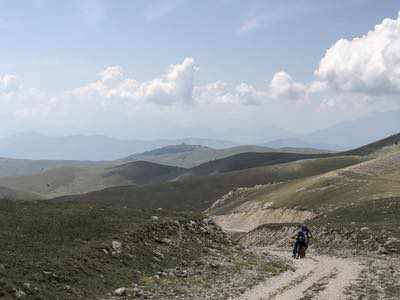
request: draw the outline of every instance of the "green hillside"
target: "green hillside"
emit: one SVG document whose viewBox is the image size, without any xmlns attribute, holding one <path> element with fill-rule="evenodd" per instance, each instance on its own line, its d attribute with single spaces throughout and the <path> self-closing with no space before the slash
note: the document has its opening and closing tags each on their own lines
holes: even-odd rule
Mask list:
<svg viewBox="0 0 400 300">
<path fill-rule="evenodd" d="M 28 191 L 42 195 L 46 197 L 54 197 L 69 194 L 76 194 L 103 189 L 108 187 L 126 185 L 144 185 L 158 183 L 173 179 L 183 173 L 184 169 L 176 167 L 165 166 L 148 162 L 133 162 L 120 165 L 115 165 L 112 163 L 83 167 L 63 167 L 53 168 L 44 172 L 27 176 L 11 177 L 6 177 L 0 178 L 0 185 L 14 189 Z"/>
<path fill-rule="evenodd" d="M 326 155 L 316 154 L 309 154 L 287 153 L 272 152 L 270 153 L 261 153 L 250 152 L 233 155 L 225 158 L 212 161 L 191 169 L 188 171 L 186 175 L 205 176 L 214 174 L 230 172 L 244 169 L 248 169 L 256 167 L 272 165 L 291 162 L 292 161 L 307 159 L 324 157 Z"/>
<path fill-rule="evenodd" d="M 208 208 L 219 198 L 233 189 L 239 187 L 250 187 L 260 184 L 273 183 L 291 180 L 307 176 L 311 176 L 358 163 L 362 160 L 358 157 L 348 156 L 344 157 L 337 157 L 305 160 L 284 164 L 280 164 L 271 166 L 254 168 L 221 174 L 202 177 L 191 177 L 183 180 L 142 187 L 128 186 L 110 188 L 81 195 L 66 196 L 53 199 L 52 201 L 74 201 L 90 203 L 95 203 L 110 206 L 123 206 L 139 208 L 157 208 L 161 207 L 170 209 L 203 211 Z"/>
<path fill-rule="evenodd" d="M 31 175 L 37 173 L 41 173 L 50 169 L 64 166 L 73 167 L 88 167 L 105 164 L 102 162 L 80 161 L 58 160 L 36 160 L 20 159 L 4 158 L 0 158 L 0 177 L 11 177 Z"/>
<path fill-rule="evenodd" d="M 40 195 L 33 193 L 22 191 L 12 189 L 5 187 L 0 186 L 0 201 L 8 200 L 11 201 L 27 201 L 38 200 L 43 199 Z"/>
</svg>

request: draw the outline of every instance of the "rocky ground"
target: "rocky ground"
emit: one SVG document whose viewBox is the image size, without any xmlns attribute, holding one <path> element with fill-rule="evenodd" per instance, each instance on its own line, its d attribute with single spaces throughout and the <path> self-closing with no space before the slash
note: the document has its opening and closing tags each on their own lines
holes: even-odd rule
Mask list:
<svg viewBox="0 0 400 300">
<path fill-rule="evenodd" d="M 363 257 L 362 264 L 363 268 L 358 279 L 352 284 L 348 290 L 348 295 L 350 299 L 399 299 L 400 295 L 400 256 L 396 255 L 391 256 L 385 255 L 373 255 L 369 257 Z"/>
<path fill-rule="evenodd" d="M 279 299 L 283 300 L 290 299 L 299 299 L 303 300 L 310 299 L 349 299 L 348 290 L 352 283 L 357 279 L 362 268 L 361 264 L 357 258 L 340 258 L 324 255 L 319 255 L 310 251 L 305 259 L 295 260 L 291 259 L 288 263 L 292 264 L 294 269 L 283 273 L 273 278 L 266 280 L 248 291 L 238 298 L 240 300 L 250 300 Z M 283 259 L 290 257 L 290 251 L 274 250 L 271 252 Z M 255 251 L 266 250 L 261 248 L 254 248 Z M 269 252 L 272 248 L 267 248 Z"/>
<path fill-rule="evenodd" d="M 310 226 L 314 234 L 314 238 L 310 247 L 312 251 L 311 257 L 323 261 L 322 257 L 333 256 L 330 260 L 342 259 L 356 261 L 359 272 L 356 280 L 351 281 L 345 290 L 342 298 L 331 298 L 335 299 L 399 299 L 400 295 L 400 241 L 395 237 L 390 235 L 389 231 L 375 231 L 366 226 L 359 227 L 356 223 L 351 226 L 336 226 L 330 227 L 326 225 L 318 227 L 314 225 Z M 247 234 L 236 234 L 236 237 L 244 246 L 269 249 L 290 249 L 293 241 L 290 237 L 294 235 L 298 224 L 268 224 L 260 227 Z M 319 299 L 321 291 L 326 289 L 326 285 L 330 282 L 334 282 L 334 278 L 323 276 L 325 269 L 323 269 L 313 284 L 306 285 L 302 291 L 295 290 L 298 297 L 290 298 L 279 297 L 276 299 Z M 316 262 L 310 261 L 311 266 Z M 261 297 L 256 299 L 270 299 Z"/>
<path fill-rule="evenodd" d="M 226 299 L 233 295 L 237 295 L 259 282 L 286 270 L 286 265 L 274 256 L 260 255 L 245 251 L 228 237 L 218 226 L 201 214 L 169 211 L 164 209 L 142 210 L 127 208 L 111 208 L 82 204 L 53 204 L 41 201 L 20 203 L 0 202 L 0 299 L 214 299 Z"/>
<path fill-rule="evenodd" d="M 201 259 L 193 261 L 175 268 L 163 270 L 154 275 L 144 277 L 137 283 L 133 283 L 131 286 L 118 288 L 108 295 L 108 299 L 199 299 L 230 299 L 238 296 L 259 283 L 280 273 L 288 268 L 279 257 L 265 253 L 264 254 L 249 252 L 243 255 L 237 246 L 232 252 L 222 249 L 217 249 L 213 247 L 209 247 L 205 256 Z"/>
</svg>

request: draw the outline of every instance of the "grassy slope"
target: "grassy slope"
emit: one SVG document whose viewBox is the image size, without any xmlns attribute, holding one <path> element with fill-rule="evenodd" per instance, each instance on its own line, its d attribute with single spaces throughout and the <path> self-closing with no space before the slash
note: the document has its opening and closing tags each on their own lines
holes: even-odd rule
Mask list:
<svg viewBox="0 0 400 300">
<path fill-rule="evenodd" d="M 239 265 L 245 270 L 243 263 L 250 264 L 254 259 L 250 256 L 246 259 L 240 251 L 232 245 L 218 228 L 202 221 L 203 216 L 192 213 L 183 213 L 160 210 L 155 211 L 120 208 L 104 208 L 83 204 L 51 204 L 45 201 L 27 203 L 2 201 L 0 208 L 0 295 L 8 299 L 15 297 L 22 292 L 32 299 L 99 299 L 119 287 L 132 287 L 133 282 L 153 293 L 160 284 L 166 284 L 169 289 L 164 291 L 175 290 L 178 295 L 184 293 L 178 289 L 182 286 L 197 287 L 195 283 L 204 285 L 200 292 L 204 291 L 206 286 L 211 287 L 220 275 L 212 275 L 215 270 L 206 262 L 223 257 L 233 263 L 224 267 L 227 281 Z M 196 269 L 205 273 L 203 277 L 190 276 L 186 279 L 182 278 L 172 286 L 168 286 L 168 282 L 158 282 L 153 276 L 160 270 L 173 269 L 190 270 L 189 264 L 197 263 Z M 265 262 L 260 265 L 252 263 L 257 268 L 261 267 L 270 272 L 278 272 L 280 267 Z M 112 245 L 112 240 L 122 243 L 121 253 L 116 252 Z M 151 216 L 158 216 L 156 220 Z M 162 241 L 167 238 L 168 243 Z"/>
<path fill-rule="evenodd" d="M 188 175 L 201 176 L 205 176 L 218 173 L 222 173 L 251 168 L 285 163 L 298 160 L 316 158 L 324 157 L 324 155 L 314 154 L 283 153 L 276 152 L 266 153 L 261 153 L 249 152 L 235 155 L 203 164 L 188 171 Z"/>
<path fill-rule="evenodd" d="M 356 149 L 344 152 L 345 154 L 354 155 L 368 155 L 373 153 L 385 147 L 394 145 L 395 144 L 400 144 L 400 132 L 399 134 L 395 134 L 383 139 L 377 141 L 358 148 Z"/>
<path fill-rule="evenodd" d="M 0 178 L 0 185 L 15 189 L 37 193 L 49 198 L 66 195 L 84 193 L 104 189 L 109 187 L 129 185 L 142 185 L 155 184 L 172 180 L 186 178 L 192 176 L 204 176 L 217 173 L 221 173 L 235 171 L 259 166 L 270 165 L 308 158 L 320 157 L 325 155 L 313 154 L 279 153 L 243 153 L 238 155 L 234 155 L 223 159 L 213 161 L 188 170 L 182 168 L 141 161 L 137 161 L 120 164 L 117 162 L 110 162 L 83 167 L 75 166 L 67 166 L 55 168 L 33 175 L 16 177 L 6 177 Z"/>
<path fill-rule="evenodd" d="M 18 159 L 4 158 L 0 158 L 0 177 L 9 177 L 22 176 L 34 174 L 43 172 L 50 169 L 63 166 L 78 167 L 88 167 L 104 163 L 100 162 L 80 161 L 54 160 L 38 160 Z"/>
<path fill-rule="evenodd" d="M 57 198 L 51 201 L 74 201 L 96 203 L 113 206 L 124 206 L 140 208 L 156 208 L 160 207 L 173 209 L 203 211 L 209 207 L 220 197 L 237 187 L 251 187 L 258 184 L 280 182 L 319 174 L 342 167 L 351 165 L 360 162 L 360 158 L 352 156 L 337 157 L 307 160 L 271 166 L 248 169 L 222 174 L 203 177 L 194 177 L 179 181 L 160 184 L 143 187 L 134 187 L 130 186 L 109 188 L 104 190 L 88 193 L 83 195 L 67 196 Z"/>
<path fill-rule="evenodd" d="M 396 196 L 400 193 L 399 186 L 400 145 L 394 144 L 399 140 L 399 135 L 395 135 L 385 139 L 348 152 L 342 153 L 348 155 L 352 154 L 365 155 L 357 161 L 359 164 L 351 166 L 342 166 L 338 165 L 329 172 L 315 176 L 301 178 L 273 187 L 269 187 L 255 191 L 245 201 L 267 202 L 271 203 L 272 207 L 280 208 L 284 207 L 289 208 L 296 208 L 321 212 L 328 212 L 337 208 L 356 203 L 365 201 L 368 199 L 375 199 Z M 321 160 L 314 160 L 324 165 L 323 161 L 329 161 L 335 158 L 330 158 Z"/>
<path fill-rule="evenodd" d="M 5 187 L 0 186 L 0 199 L 3 200 L 17 201 L 26 200 L 24 201 L 39 200 L 43 198 L 40 195 L 33 193 L 16 190 Z"/>
<path fill-rule="evenodd" d="M 331 171 L 320 175 L 295 180 L 275 186 L 251 190 L 242 198 L 226 204 L 213 213 L 222 214 L 233 212 L 241 204 L 245 202 L 253 202 L 261 204 L 268 203 L 270 208 L 287 208 L 312 211 L 317 213 L 321 216 L 311 221 L 311 225 L 317 233 L 317 242 L 327 247 L 335 247 L 339 248 L 346 246 L 361 249 L 371 249 L 375 250 L 386 243 L 392 243 L 393 251 L 400 251 L 400 243 L 390 242 L 390 238 L 400 239 L 400 188 L 400 145 L 394 144 L 398 137 L 397 135 L 350 152 L 369 154 L 366 161 L 356 165 Z M 335 239 L 335 234 L 348 238 L 347 245 L 340 239 Z"/>
<path fill-rule="evenodd" d="M 119 176 L 134 183 L 138 185 L 142 185 L 153 184 L 162 182 L 174 179 L 178 176 L 186 171 L 186 169 L 177 167 L 171 166 L 162 165 L 144 161 L 138 161 L 136 162 L 131 162 L 121 165 L 113 167 L 106 171 L 103 175 L 105 177 Z"/>
<path fill-rule="evenodd" d="M 0 178 L 0 184 L 14 189 L 29 191 L 40 194 L 47 197 L 54 197 L 67 194 L 75 194 L 98 190 L 113 186 L 130 185 L 144 185 L 157 183 L 173 179 L 185 170 L 177 167 L 164 166 L 147 162 L 134 162 L 116 166 L 111 163 L 86 167 L 61 167 L 51 169 L 42 173 L 26 176 Z"/>
</svg>

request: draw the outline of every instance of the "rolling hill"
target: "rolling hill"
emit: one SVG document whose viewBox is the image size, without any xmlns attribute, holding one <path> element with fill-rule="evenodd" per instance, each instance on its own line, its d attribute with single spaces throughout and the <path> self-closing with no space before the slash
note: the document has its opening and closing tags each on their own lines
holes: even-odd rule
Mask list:
<svg viewBox="0 0 400 300">
<path fill-rule="evenodd" d="M 40 173 L 48 170 L 52 168 L 65 167 L 63 166 L 74 167 L 89 167 L 97 165 L 106 164 L 103 162 L 79 161 L 57 160 L 40 160 L 18 159 L 4 158 L 0 158 L 0 178 L 2 177 L 13 176 L 11 177 L 20 176 L 31 175 L 36 173 Z"/>
<path fill-rule="evenodd" d="M 221 149 L 215 149 L 199 145 L 179 144 L 181 145 L 172 145 L 156 149 L 139 154 L 135 154 L 122 159 L 122 161 L 133 161 L 140 160 L 153 162 L 161 164 L 176 166 L 187 168 L 192 168 L 208 162 L 224 158 L 243 153 L 262 153 L 275 152 L 288 153 L 311 154 L 327 153 L 321 150 L 308 148 L 288 148 L 276 149 L 265 147 L 250 145 L 245 145 Z"/>
<path fill-rule="evenodd" d="M 193 168 L 187 171 L 183 176 L 205 176 L 251 168 L 285 163 L 298 160 L 325 157 L 323 154 L 307 154 L 289 153 L 269 152 L 265 153 L 247 152 L 234 155 L 224 158 L 208 162 Z"/>
<path fill-rule="evenodd" d="M 187 210 L 202 211 L 210 207 L 216 200 L 237 187 L 251 187 L 255 185 L 273 183 L 291 180 L 308 176 L 319 174 L 342 167 L 358 163 L 363 160 L 356 156 L 344 156 L 337 157 L 302 160 L 285 164 L 280 164 L 269 166 L 246 169 L 207 176 L 195 176 L 176 181 L 142 187 L 132 186 L 122 186 L 109 188 L 84 194 L 59 197 L 49 201 L 62 202 L 76 202 L 90 203 L 108 206 L 122 206 L 138 208 L 162 208 L 178 210 Z"/>
<path fill-rule="evenodd" d="M 43 172 L 27 176 L 11 177 L 4 177 L 0 178 L 0 184 L 9 188 L 37 193 L 45 197 L 53 197 L 68 194 L 75 194 L 98 190 L 113 186 L 128 185 L 140 185 L 153 184 L 172 180 L 181 174 L 186 170 L 181 168 L 161 165 L 148 162 L 140 162 L 132 162 L 119 165 L 112 163 L 93 165 L 85 167 L 77 166 L 69 166 L 53 168 Z"/>
<path fill-rule="evenodd" d="M 242 146 L 218 150 L 207 147 L 182 144 L 165 147 L 146 152 L 138 156 L 134 156 L 121 161 L 83 162 L 66 161 L 66 166 L 62 165 L 63 161 L 55 161 L 51 164 L 45 165 L 48 161 L 7 160 L 9 169 L 14 165 L 27 165 L 28 167 L 19 172 L 27 172 L 29 167 L 32 172 L 37 166 L 47 166 L 49 169 L 44 169 L 31 175 L 0 177 L 0 185 L 15 189 L 38 193 L 46 197 L 54 197 L 63 195 L 84 193 L 115 186 L 132 185 L 142 185 L 155 184 L 167 181 L 178 180 L 191 176 L 202 176 L 239 170 L 247 168 L 269 165 L 302 159 L 318 157 L 326 154 L 313 154 L 279 153 L 269 152 L 271 149 L 254 146 Z M 205 163 L 190 169 L 173 166 L 181 161 L 183 165 L 198 163 L 198 159 L 208 161 L 213 157 L 224 156 L 243 151 L 261 151 L 257 152 L 243 153 Z M 144 160 L 130 160 L 135 158 Z M 7 174 L 6 169 L 3 174 Z"/>
<path fill-rule="evenodd" d="M 245 196 L 249 192 L 252 196 L 246 197 L 235 196 L 213 211 L 214 214 L 231 214 L 246 202 L 254 204 L 256 209 L 267 206 L 276 209 L 310 210 L 312 214 L 318 215 L 332 209 L 333 205 L 349 201 L 346 193 L 346 189 L 356 198 L 361 196 L 357 190 L 363 186 L 365 179 L 351 171 L 360 166 L 376 165 L 392 160 L 397 161 L 397 135 L 345 153 L 325 154 L 314 157 L 286 154 L 279 156 L 274 153 L 253 153 L 235 156 L 198 167 L 200 171 L 193 177 L 181 176 L 179 181 L 168 182 L 141 187 L 129 186 L 114 187 L 85 194 L 60 197 L 50 201 L 94 203 L 107 206 L 123 206 L 139 208 L 163 208 L 202 211 L 212 206 L 214 202 L 230 192 L 238 188 L 243 188 Z M 384 192 L 385 187 L 389 189 L 386 196 L 397 195 L 395 190 L 389 190 L 390 183 L 397 173 L 388 173 L 389 177 L 375 178 L 379 175 L 367 175 L 373 191 L 375 187 L 375 182 L 381 182 L 380 188 L 376 184 L 376 191 Z M 332 186 L 337 193 L 333 193 L 329 184 L 331 180 L 335 181 Z M 385 171 L 389 169 L 390 163 L 383 163 Z M 367 189 L 364 196 L 373 195 L 372 191 Z M 328 200 L 324 193 L 333 196 L 332 200 Z M 315 192 L 315 203 L 310 197 Z M 186 172 L 193 174 L 193 168 Z M 394 172 L 397 164 L 393 162 Z M 347 181 L 346 174 L 350 174 Z M 338 200 L 334 197 L 343 197 Z"/>
</svg>

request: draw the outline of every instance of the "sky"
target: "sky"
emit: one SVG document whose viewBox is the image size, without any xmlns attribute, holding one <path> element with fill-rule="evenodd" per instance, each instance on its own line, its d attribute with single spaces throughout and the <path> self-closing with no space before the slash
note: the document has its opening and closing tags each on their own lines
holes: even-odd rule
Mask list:
<svg viewBox="0 0 400 300">
<path fill-rule="evenodd" d="M 86 134 L 103 134 L 123 138 L 176 138 L 189 136 L 231 139 L 239 129 L 251 138 L 264 129 L 277 128 L 302 133 L 329 126 L 339 122 L 358 118 L 373 112 L 398 109 L 400 105 L 400 6 L 398 1 L 353 0 L 339 1 L 296 0 L 268 1 L 211 0 L 197 1 L 169 0 L 146 1 L 124 0 L 31 0 L 0 0 L 0 98 L 1 136 L 27 131 L 36 131 L 53 135 Z"/>
</svg>

